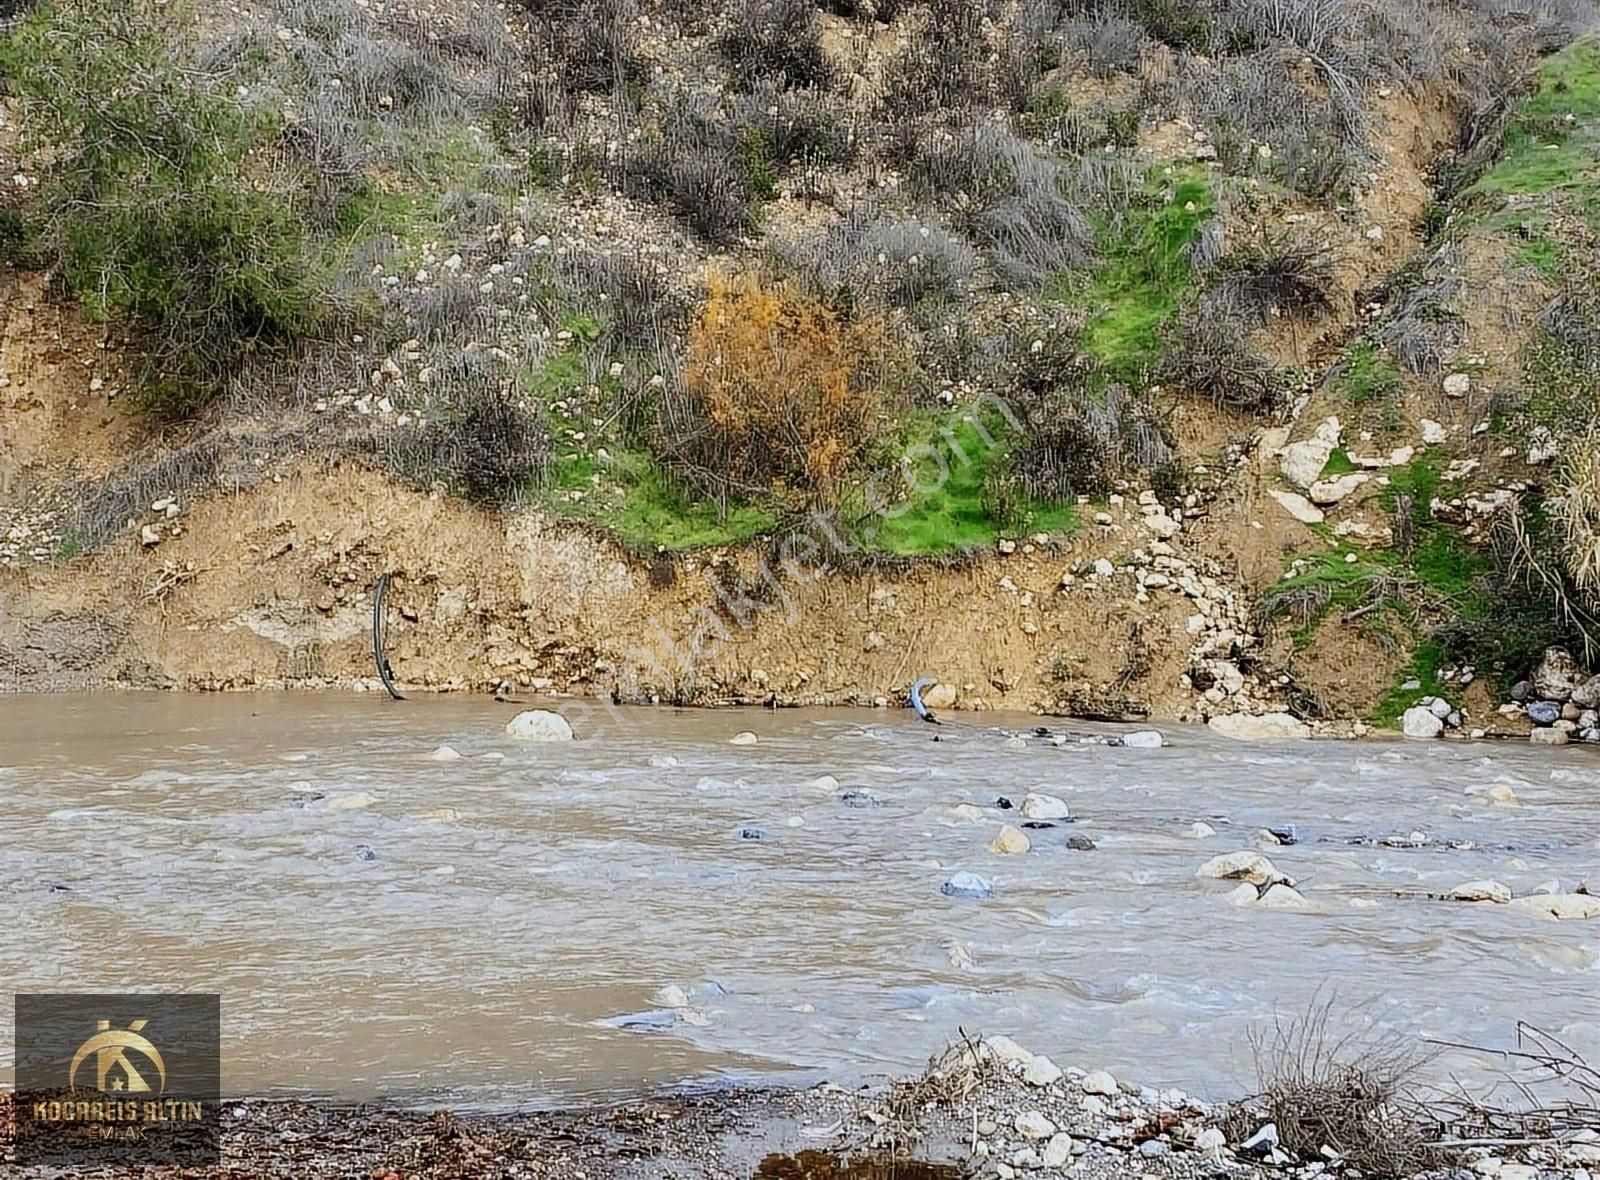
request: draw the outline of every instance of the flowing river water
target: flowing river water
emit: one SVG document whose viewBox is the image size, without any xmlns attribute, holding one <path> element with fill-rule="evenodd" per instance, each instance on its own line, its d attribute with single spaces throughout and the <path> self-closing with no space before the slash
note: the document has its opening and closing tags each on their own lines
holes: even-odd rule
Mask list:
<svg viewBox="0 0 1600 1180">
<path fill-rule="evenodd" d="M 1520 894 L 1600 878 L 1600 761 L 1586 751 L 1440 742 L 1235 744 L 1196 727 L 1165 726 L 1165 749 L 1003 744 L 1034 723 L 1024 716 L 964 715 L 939 733 L 899 712 L 619 710 L 594 741 L 521 745 L 502 734 L 511 706 L 462 697 L 391 702 L 367 695 L 116 695 L 0 698 L 0 1005 L 18 991 L 202 991 L 222 994 L 225 1090 L 484 1107 L 557 1104 L 714 1079 L 851 1080 L 911 1072 L 958 1031 L 1008 1034 L 1059 1061 L 1224 1097 L 1254 1080 L 1252 1042 L 1319 1003 L 1375 1034 L 1506 1046 L 1526 1018 L 1600 1057 L 1600 921 L 1553 922 L 1502 906 L 1427 899 L 1467 880 L 1497 878 Z M 1195 879 L 1197 865 L 1292 824 L 1298 843 L 1264 849 L 1321 912 L 1278 912 L 1230 905 L 1230 883 Z M 1033 832 L 1030 854 L 999 857 L 988 843 L 1029 790 L 1066 798 L 1075 822 Z M 995 891 L 981 902 L 941 895 L 940 884 L 960 869 L 983 874 Z M 1488 1069 L 1483 1055 L 1447 1050 L 1428 1067 L 1438 1078 Z M 1491 802 L 1486 789 L 1510 785 L 1517 805 Z M 962 802 L 984 809 L 981 821 L 951 815 Z M 1094 851 L 1068 849 L 1066 835 L 1090 836 Z M 430 759 L 446 742 L 461 760 Z M 729 744 L 746 727 L 759 744 Z"/>
</svg>

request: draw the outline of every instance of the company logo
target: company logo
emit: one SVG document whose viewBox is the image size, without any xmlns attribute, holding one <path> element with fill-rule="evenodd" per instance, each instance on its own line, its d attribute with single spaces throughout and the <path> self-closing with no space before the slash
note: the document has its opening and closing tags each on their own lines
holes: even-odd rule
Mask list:
<svg viewBox="0 0 1600 1180">
<path fill-rule="evenodd" d="M 160 1053 L 150 1041 L 140 1034 L 149 1022 L 146 1018 L 131 1020 L 126 1031 L 112 1030 L 110 1020 L 101 1019 L 97 1021 L 98 1032 L 83 1042 L 78 1048 L 69 1067 L 68 1087 L 76 1090 L 79 1067 L 92 1055 L 96 1062 L 96 1089 L 102 1092 L 150 1093 L 151 1087 L 125 1054 L 129 1049 L 140 1054 L 157 1070 L 158 1080 L 157 1094 L 166 1088 L 166 1069 Z M 121 1076 L 110 1076 L 113 1070 L 121 1070 Z"/>
<path fill-rule="evenodd" d="M 17 1163 L 75 1166 L 165 1164 L 208 1165 L 220 1159 L 220 998 L 215 994 L 19 994 L 15 998 L 14 1156 Z"/>
</svg>

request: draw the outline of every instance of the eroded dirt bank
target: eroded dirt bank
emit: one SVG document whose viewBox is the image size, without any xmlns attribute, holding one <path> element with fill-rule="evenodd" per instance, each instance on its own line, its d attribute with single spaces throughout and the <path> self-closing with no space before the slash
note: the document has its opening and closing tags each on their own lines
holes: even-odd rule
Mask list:
<svg viewBox="0 0 1600 1180">
<path fill-rule="evenodd" d="M 829 540 L 839 534 L 824 521 L 788 550 L 642 561 L 576 525 L 551 523 L 531 511 L 506 520 L 447 499 L 408 491 L 355 462 L 328 469 L 307 462 L 240 494 L 217 496 L 185 507 L 181 530 L 153 546 L 126 544 L 67 567 L 37 566 L 3 575 L 0 664 L 9 688 L 34 689 L 113 683 L 158 687 L 223 688 L 364 682 L 373 672 L 369 633 L 372 588 L 381 572 L 392 571 L 389 656 L 399 681 L 415 687 L 487 689 L 495 686 L 701 703 L 730 700 L 855 704 L 896 697 L 916 674 L 931 671 L 957 690 L 961 706 L 1121 711 L 1124 697 L 1166 718 L 1189 713 L 1195 697 L 1179 681 L 1198 649 L 1225 631 L 1246 634 L 1245 609 L 1232 590 L 1150 533 L 1136 504 L 1112 506 L 1113 522 L 1073 539 L 1041 538 L 960 563 L 850 568 L 856 558 Z"/>
</svg>

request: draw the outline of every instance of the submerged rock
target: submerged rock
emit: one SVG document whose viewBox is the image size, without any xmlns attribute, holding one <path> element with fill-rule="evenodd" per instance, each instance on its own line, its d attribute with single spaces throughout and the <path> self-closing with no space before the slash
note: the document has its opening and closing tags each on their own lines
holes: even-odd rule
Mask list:
<svg viewBox="0 0 1600 1180">
<path fill-rule="evenodd" d="M 992 885 L 984 878 L 974 873 L 962 871 L 955 874 L 943 883 L 940 892 L 946 896 L 981 900 L 990 896 L 992 892 Z"/>
<path fill-rule="evenodd" d="M 1013 855 L 1027 853 L 1031 848 L 1031 843 L 1026 834 L 1010 824 L 1003 826 L 989 845 L 989 851 L 999 855 Z"/>
<path fill-rule="evenodd" d="M 537 709 L 520 712 L 505 725 L 505 734 L 517 740 L 535 742 L 557 742 L 574 740 L 573 730 L 565 718 L 558 713 L 548 710 Z"/>
<path fill-rule="evenodd" d="M 751 731 L 741 731 L 729 739 L 729 744 L 744 746 L 753 745 L 757 744 L 759 739 L 755 733 Z"/>
<path fill-rule="evenodd" d="M 452 761 L 459 760 L 463 757 L 458 751 L 446 744 L 437 747 L 428 755 L 429 759 L 435 761 Z"/>
<path fill-rule="evenodd" d="M 880 806 L 881 802 L 875 795 L 867 790 L 846 790 L 839 796 L 840 800 L 845 806 L 853 808 L 867 808 Z"/>
<path fill-rule="evenodd" d="M 1127 748 L 1150 749 L 1161 748 L 1164 744 L 1164 739 L 1158 731 L 1152 730 L 1141 730 L 1128 733 L 1122 736 L 1122 744 Z"/>
</svg>

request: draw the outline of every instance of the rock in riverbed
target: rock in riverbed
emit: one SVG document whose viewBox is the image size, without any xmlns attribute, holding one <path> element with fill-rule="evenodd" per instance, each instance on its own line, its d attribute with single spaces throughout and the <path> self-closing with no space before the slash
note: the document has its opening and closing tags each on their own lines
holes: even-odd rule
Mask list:
<svg viewBox="0 0 1600 1180">
<path fill-rule="evenodd" d="M 991 896 L 993 886 L 984 878 L 974 873 L 962 871 L 955 874 L 945 881 L 941 887 L 941 893 L 947 896 L 960 898 L 981 900 Z"/>
<path fill-rule="evenodd" d="M 1600 896 L 1583 893 L 1568 893 L 1564 894 L 1539 894 L 1514 899 L 1508 903 L 1511 907 L 1553 920 L 1582 920 L 1600 917 Z"/>
<path fill-rule="evenodd" d="M 1255 741 L 1306 738 L 1310 736 L 1309 727 L 1287 713 L 1271 713 L 1258 716 L 1246 714 L 1228 714 L 1209 718 L 1208 725 L 1214 732 L 1236 740 Z"/>
<path fill-rule="evenodd" d="M 999 855 L 1013 855 L 1027 853 L 1031 847 L 1031 842 L 1025 833 L 1010 824 L 1003 826 L 989 846 L 989 851 Z"/>
<path fill-rule="evenodd" d="M 1199 878 L 1246 881 L 1253 885 L 1280 883 L 1290 884 L 1289 878 L 1278 870 L 1268 858 L 1257 852 L 1246 850 L 1216 856 L 1207 861 L 1197 869 L 1195 876 Z"/>
<path fill-rule="evenodd" d="M 1021 810 L 1024 817 L 1033 820 L 1054 820 L 1070 818 L 1070 810 L 1065 801 L 1057 797 L 1040 793 L 1029 793 L 1024 799 Z"/>
<path fill-rule="evenodd" d="M 1509 903 L 1513 896 L 1510 888 L 1501 882 L 1492 880 L 1476 880 L 1457 886 L 1447 895 L 1450 900 L 1473 902 Z"/>
<path fill-rule="evenodd" d="M 520 712 L 507 723 L 505 731 L 508 736 L 518 740 L 534 742 L 556 742 L 573 740 L 573 731 L 567 720 L 558 713 L 548 710 L 537 709 Z"/>
</svg>

